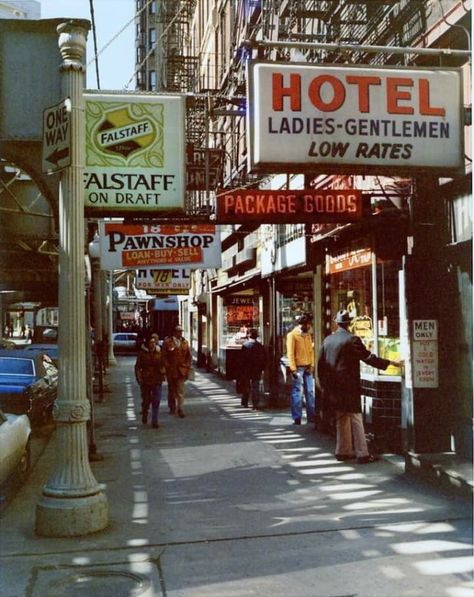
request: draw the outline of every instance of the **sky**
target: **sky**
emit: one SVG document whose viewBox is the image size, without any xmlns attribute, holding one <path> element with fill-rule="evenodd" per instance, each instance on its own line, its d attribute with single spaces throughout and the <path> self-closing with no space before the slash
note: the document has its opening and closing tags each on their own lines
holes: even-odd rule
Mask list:
<svg viewBox="0 0 474 597">
<path fill-rule="evenodd" d="M 105 90 L 123 90 L 128 83 L 127 89 L 131 91 L 135 90 L 135 78 L 129 83 L 134 73 L 135 67 L 135 25 L 133 20 L 135 8 L 135 0 L 93 0 L 96 29 L 99 66 L 100 89 Z M 73 17 L 91 20 L 90 11 L 90 0 L 41 0 L 41 18 Z M 91 30 L 88 37 L 87 54 L 87 89 L 98 89 L 94 59 L 94 53 L 93 36 Z M 108 47 L 101 51 L 121 30 L 128 23 L 128 25 Z"/>
</svg>

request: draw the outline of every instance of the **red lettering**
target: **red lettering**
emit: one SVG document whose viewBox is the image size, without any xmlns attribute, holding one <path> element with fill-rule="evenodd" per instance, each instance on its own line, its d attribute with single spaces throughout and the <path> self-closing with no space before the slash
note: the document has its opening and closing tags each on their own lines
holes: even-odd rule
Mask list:
<svg viewBox="0 0 474 597">
<path fill-rule="evenodd" d="M 430 84 L 429 80 L 425 79 L 419 79 L 419 104 L 420 114 L 422 115 L 445 116 L 445 109 L 440 107 L 434 107 L 430 106 Z"/>
<path fill-rule="evenodd" d="M 371 85 L 381 85 L 381 78 L 374 76 L 347 76 L 346 79 L 347 83 L 354 84 L 358 86 L 358 91 L 359 111 L 362 113 L 366 113 L 370 112 L 370 89 L 369 89 Z"/>
<path fill-rule="evenodd" d="M 329 112 L 338 110 L 343 104 L 345 100 L 345 89 L 343 83 L 335 77 L 330 75 L 322 75 L 314 78 L 311 82 L 308 89 L 308 95 L 310 100 L 316 108 L 323 112 Z M 331 101 L 327 102 L 323 101 L 321 94 L 321 87 L 327 83 L 332 87 L 333 97 Z"/>
<path fill-rule="evenodd" d="M 280 73 L 274 73 L 272 76 L 272 106 L 274 111 L 283 111 L 283 101 L 284 97 L 290 97 L 290 105 L 292 111 L 301 111 L 301 77 L 297 74 L 290 74 L 290 87 L 284 87 L 283 82 L 283 75 Z"/>
<path fill-rule="evenodd" d="M 235 199 L 234 199 L 233 195 L 229 195 L 227 193 L 224 197 L 224 208 L 225 213 L 231 213 L 231 210 L 235 203 Z"/>
<path fill-rule="evenodd" d="M 405 100 L 410 100 L 412 96 L 410 91 L 401 91 L 398 87 L 413 87 L 413 79 L 409 78 L 395 77 L 387 77 L 387 111 L 392 114 L 413 114 L 414 112 L 413 108 L 409 106 L 400 106 L 398 102 Z"/>
</svg>

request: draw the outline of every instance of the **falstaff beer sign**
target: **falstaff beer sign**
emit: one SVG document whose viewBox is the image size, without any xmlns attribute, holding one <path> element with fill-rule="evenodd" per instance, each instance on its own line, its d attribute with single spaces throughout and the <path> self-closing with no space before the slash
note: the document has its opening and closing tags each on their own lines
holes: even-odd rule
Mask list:
<svg viewBox="0 0 474 597">
<path fill-rule="evenodd" d="M 217 207 L 216 222 L 221 223 L 240 223 L 244 220 L 248 222 L 262 223 L 337 222 L 348 222 L 357 220 L 362 217 L 362 196 L 360 190 L 270 190 L 242 189 L 240 190 L 226 191 L 222 190 L 217 193 Z"/>
<path fill-rule="evenodd" d="M 318 170 L 326 173 L 345 171 L 368 173 L 382 171 L 388 167 L 391 172 L 415 168 L 432 168 L 442 171 L 459 169 L 463 166 L 462 82 L 460 69 L 450 68 L 414 69 L 303 65 L 253 62 L 249 67 L 249 106 L 247 128 L 248 133 L 250 169 L 276 172 Z"/>
<path fill-rule="evenodd" d="M 127 225 L 119 223 L 107 223 L 101 222 L 100 229 L 101 268 L 106 270 L 121 269 L 135 269 L 144 268 L 167 269 L 182 267 L 188 269 L 216 268 L 221 266 L 221 252 L 220 241 L 214 225 Z"/>
<path fill-rule="evenodd" d="M 182 210 L 184 206 L 185 188 L 184 98 L 169 96 L 107 95 L 90 93 L 85 95 L 86 119 L 86 159 L 84 172 L 85 202 L 86 211 L 90 214 L 121 215 L 125 212 L 164 212 Z"/>
</svg>

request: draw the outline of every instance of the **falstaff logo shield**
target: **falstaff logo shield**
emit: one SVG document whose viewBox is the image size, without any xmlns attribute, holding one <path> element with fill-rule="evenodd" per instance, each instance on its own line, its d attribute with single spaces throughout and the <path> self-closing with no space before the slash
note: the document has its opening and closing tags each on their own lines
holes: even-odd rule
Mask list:
<svg viewBox="0 0 474 597">
<path fill-rule="evenodd" d="M 120 105 L 102 104 L 103 112 L 93 133 L 93 140 L 97 150 L 102 154 L 120 156 L 127 162 L 130 158 L 146 150 L 159 141 L 160 137 L 157 133 L 161 123 L 156 122 L 156 114 L 148 113 L 148 106 L 141 104 Z"/>
</svg>

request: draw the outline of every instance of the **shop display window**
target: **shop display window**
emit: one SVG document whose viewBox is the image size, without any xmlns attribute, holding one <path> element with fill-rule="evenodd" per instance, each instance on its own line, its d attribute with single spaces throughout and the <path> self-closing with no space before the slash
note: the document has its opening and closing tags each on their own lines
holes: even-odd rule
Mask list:
<svg viewBox="0 0 474 597">
<path fill-rule="evenodd" d="M 398 277 L 399 263 L 393 261 L 377 262 L 377 302 L 378 342 L 378 356 L 391 360 L 400 360 L 400 345 L 399 330 L 400 326 L 399 313 L 399 298 Z M 401 375 L 400 369 L 390 365 L 385 371 L 380 371 L 380 375 Z"/>
<path fill-rule="evenodd" d="M 393 360 L 399 360 L 400 354 L 398 295 L 398 275 L 399 263 L 392 261 L 378 261 L 375 274 L 376 288 L 373 288 L 372 264 L 373 258 L 371 249 L 363 248 L 328 257 L 326 270 L 330 277 L 330 294 L 331 316 L 333 320 L 338 310 L 347 309 L 353 318 L 349 330 L 360 337 L 367 349 L 381 357 Z M 400 369 L 390 366 L 384 371 L 378 371 L 378 375 L 401 375 Z M 371 374 L 375 372 L 373 368 L 361 363 L 361 372 Z M 332 321 L 333 331 L 338 327 Z M 378 312 L 373 309 L 376 303 Z"/>
<path fill-rule="evenodd" d="M 244 338 L 244 331 L 253 328 L 259 329 L 259 320 L 258 295 L 232 295 L 223 298 L 223 309 L 222 346 L 237 346 L 241 345 Z"/>
<path fill-rule="evenodd" d="M 280 355 L 286 355 L 286 336 L 294 327 L 296 318 L 304 314 L 313 314 L 313 292 L 312 279 L 306 279 L 304 280 L 293 280 L 280 283 L 278 287 L 279 295 L 279 320 L 278 349 Z"/>
</svg>

